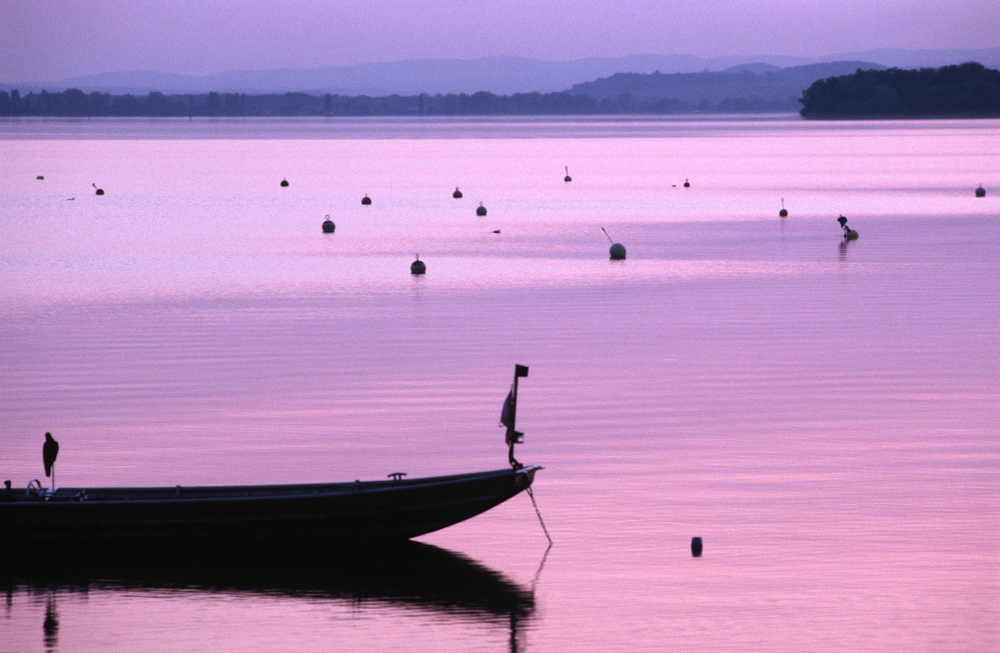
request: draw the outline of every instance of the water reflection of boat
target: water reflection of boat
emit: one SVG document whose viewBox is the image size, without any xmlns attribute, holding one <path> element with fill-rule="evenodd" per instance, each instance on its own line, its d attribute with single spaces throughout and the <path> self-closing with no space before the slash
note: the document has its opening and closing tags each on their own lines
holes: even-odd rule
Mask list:
<svg viewBox="0 0 1000 653">
<path fill-rule="evenodd" d="M 75 549 L 100 549 L 110 545 L 150 542 L 197 547 L 204 541 L 227 541 L 241 549 L 251 543 L 288 545 L 295 543 L 333 545 L 346 543 L 403 540 L 447 527 L 488 510 L 531 486 L 537 467 L 521 467 L 494 471 L 406 480 L 397 475 L 389 481 L 295 485 L 140 488 L 61 488 L 52 492 L 38 489 L 0 491 L 0 529 L 4 534 L 0 546 L 22 549 L 52 546 L 63 552 Z"/>
<path fill-rule="evenodd" d="M 17 565 L 2 565 L 0 580 L 10 590 L 30 587 L 75 591 L 138 589 L 170 589 L 336 598 L 415 606 L 443 613 L 454 613 L 489 619 L 528 619 L 535 609 L 532 592 L 466 556 L 420 542 L 404 541 L 384 544 L 287 551 L 284 556 L 275 555 L 271 547 L 255 547 L 234 552 L 225 548 L 225 542 L 207 542 L 202 553 L 165 546 L 145 547 L 131 553 L 121 546 L 110 549 L 103 555 L 91 555 L 84 561 L 67 557 L 20 556 Z"/>
<path fill-rule="evenodd" d="M 279 556 L 269 547 L 253 547 L 234 552 L 225 548 L 225 542 L 209 542 L 200 553 L 166 546 L 144 547 L 137 551 L 118 546 L 82 561 L 73 558 L 28 556 L 20 558 L 17 565 L 0 565 L 0 587 L 6 590 L 8 596 L 48 594 L 54 603 L 60 595 L 82 593 L 91 596 L 100 592 L 130 592 L 132 601 L 141 600 L 141 591 L 150 590 L 160 597 L 176 592 L 216 595 L 255 595 L 274 599 L 347 601 L 353 606 L 381 606 L 411 608 L 456 621 L 493 624 L 509 629 L 511 650 L 516 650 L 521 627 L 531 621 L 535 608 L 532 590 L 463 555 L 423 543 L 406 541 L 382 544 L 287 551 Z M 58 623 L 56 604 L 46 609 L 46 621 Z M 57 637 L 50 626 L 44 633 L 49 640 Z"/>
</svg>

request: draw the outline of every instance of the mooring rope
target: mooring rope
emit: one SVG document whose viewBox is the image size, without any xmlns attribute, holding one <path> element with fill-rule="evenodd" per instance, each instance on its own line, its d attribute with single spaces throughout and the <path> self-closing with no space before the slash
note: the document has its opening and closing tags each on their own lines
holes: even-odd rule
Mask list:
<svg viewBox="0 0 1000 653">
<path fill-rule="evenodd" d="M 532 488 L 529 486 L 526 490 L 531 500 L 544 533 L 551 548 L 553 541 L 547 529 L 533 494 Z"/>
</svg>

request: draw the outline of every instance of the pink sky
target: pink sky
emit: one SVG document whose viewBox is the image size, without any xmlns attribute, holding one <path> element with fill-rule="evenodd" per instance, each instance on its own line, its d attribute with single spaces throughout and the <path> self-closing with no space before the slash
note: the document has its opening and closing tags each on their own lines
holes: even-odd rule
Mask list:
<svg viewBox="0 0 1000 653">
<path fill-rule="evenodd" d="M 940 1 L 880 0 L 825 2 L 798 0 L 523 0 L 486 1 L 342 0 L 333 3 L 314 0 L 251 0 L 208 3 L 190 0 L 106 0 L 98 3 L 75 0 L 5 0 L 0 5 L 0 81 L 52 81 L 78 75 L 120 70 L 151 70 L 194 75 L 244 69 L 307 68 L 424 58 L 471 58 L 490 55 L 510 55 L 552 60 L 637 54 L 766 55 L 816 56 L 886 47 L 924 49 L 997 47 L 1000 43 L 1000 7 L 995 0 Z"/>
</svg>

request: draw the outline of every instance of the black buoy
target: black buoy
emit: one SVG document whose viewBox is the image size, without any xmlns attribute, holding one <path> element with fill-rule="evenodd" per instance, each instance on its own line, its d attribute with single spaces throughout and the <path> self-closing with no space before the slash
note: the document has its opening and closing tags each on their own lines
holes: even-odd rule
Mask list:
<svg viewBox="0 0 1000 653">
<path fill-rule="evenodd" d="M 492 233 L 495 234 L 499 234 L 502 232 L 499 229 L 497 230 L 493 230 Z"/>
<path fill-rule="evenodd" d="M 612 260 L 626 260 L 626 248 L 620 243 L 614 243 L 603 227 L 602 230 L 608 239 L 612 244 L 609 250 L 610 258 Z"/>
<path fill-rule="evenodd" d="M 101 196 L 105 194 L 105 192 L 103 189 L 96 187 L 96 183 L 92 183 L 92 185 L 96 190 L 96 195 Z"/>
<path fill-rule="evenodd" d="M 453 194 L 453 198 L 458 199 L 462 198 L 463 196 L 462 192 L 460 191 L 458 187 L 457 186 Z"/>
<path fill-rule="evenodd" d="M 426 270 L 426 266 L 424 262 L 420 261 L 418 253 L 416 259 L 410 266 L 411 274 L 416 275 L 421 275 L 425 274 Z"/>
<path fill-rule="evenodd" d="M 362 205 L 370 205 L 373 203 L 372 202 L 371 198 L 366 195 L 361 200 Z"/>
<path fill-rule="evenodd" d="M 693 537 L 691 541 L 691 552 L 693 557 L 701 557 L 703 549 L 703 543 L 701 537 Z"/>
<path fill-rule="evenodd" d="M 570 182 L 573 180 L 572 179 L 568 172 L 568 166 L 565 166 L 566 174 L 564 178 L 564 182 Z"/>
<path fill-rule="evenodd" d="M 783 218 L 788 216 L 788 211 L 784 208 L 783 198 L 781 198 L 781 205 L 782 207 L 779 212 L 779 217 Z"/>
<path fill-rule="evenodd" d="M 281 187 L 288 187 L 289 185 L 289 181 L 288 183 L 287 179 L 283 179 L 280 184 Z"/>
<path fill-rule="evenodd" d="M 50 432 L 45 432 L 45 441 L 43 445 L 43 460 L 46 477 L 51 476 L 53 490 L 55 487 L 55 481 L 54 466 L 59 450 L 59 444 L 52 436 Z"/>
<path fill-rule="evenodd" d="M 476 214 L 481 217 L 487 215 L 487 209 L 484 207 L 482 201 L 479 206 L 476 210 Z"/>
<path fill-rule="evenodd" d="M 685 179 L 685 181 L 683 185 L 685 188 L 689 188 L 690 186 L 689 180 L 687 179 Z"/>
<path fill-rule="evenodd" d="M 981 184 L 975 191 L 975 196 L 978 197 L 985 197 L 986 193 L 985 189 Z"/>
<path fill-rule="evenodd" d="M 44 180 L 44 176 L 42 175 L 38 175 L 36 178 L 36 180 Z"/>
<path fill-rule="evenodd" d="M 852 229 L 847 226 L 847 219 L 845 216 L 841 215 L 837 220 L 840 224 L 844 232 L 844 236 L 845 240 L 856 240 L 859 236 L 858 232 Z"/>
<path fill-rule="evenodd" d="M 335 223 L 331 219 L 329 215 L 325 215 L 325 220 L 322 224 L 322 229 L 323 233 L 335 233 Z"/>
</svg>

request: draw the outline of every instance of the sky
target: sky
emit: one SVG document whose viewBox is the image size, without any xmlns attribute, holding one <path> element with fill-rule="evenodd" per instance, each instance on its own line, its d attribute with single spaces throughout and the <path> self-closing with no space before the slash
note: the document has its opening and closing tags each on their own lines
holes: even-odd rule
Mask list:
<svg viewBox="0 0 1000 653">
<path fill-rule="evenodd" d="M 983 48 L 1000 46 L 1000 2 L 989 0 L 862 1 L 858 0 L 441 0 L 245 0 L 241 1 L 167 0 L 1 0 L 0 5 L 0 81 L 55 81 L 80 75 L 123 70 L 145 70 L 192 75 L 238 70 L 307 68 L 431 58 L 470 59 L 483 56 L 507 55 L 556 60 L 648 54 L 691 54 L 704 57 L 736 55 L 785 55 L 810 57 L 887 47 L 916 49 Z"/>
</svg>

